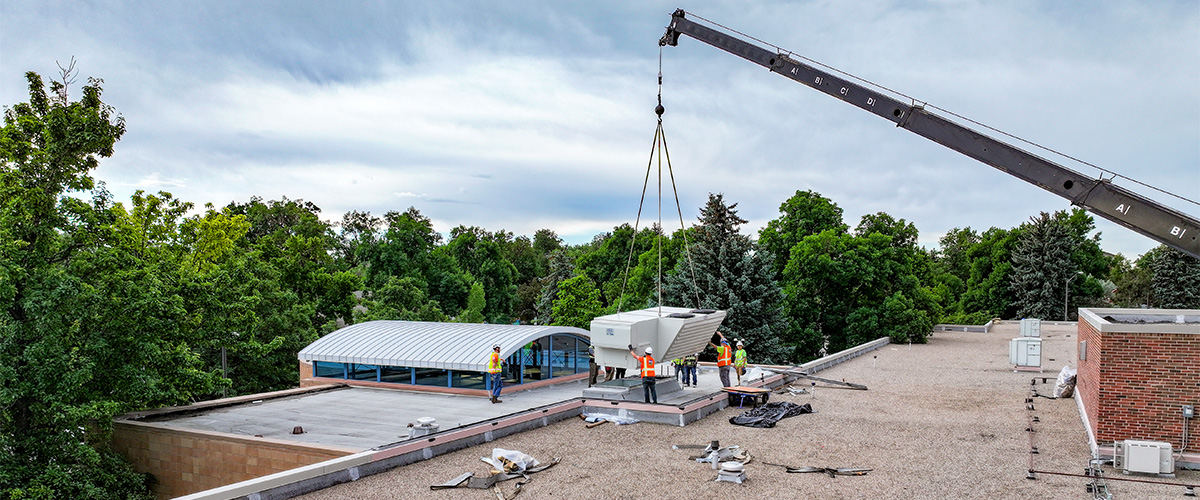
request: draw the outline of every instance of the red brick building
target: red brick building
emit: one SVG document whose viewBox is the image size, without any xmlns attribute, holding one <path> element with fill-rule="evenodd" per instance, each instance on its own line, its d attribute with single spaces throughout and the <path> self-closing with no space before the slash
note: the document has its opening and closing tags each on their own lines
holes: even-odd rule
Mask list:
<svg viewBox="0 0 1200 500">
<path fill-rule="evenodd" d="M 1170 442 L 1176 454 L 1181 450 L 1186 426 L 1188 440 L 1186 454 L 1176 462 L 1178 466 L 1200 467 L 1200 427 L 1194 418 L 1184 419 L 1183 405 L 1200 406 L 1200 310 L 1128 309 L 1092 308 L 1079 310 L 1077 396 L 1089 433 L 1104 455 L 1110 455 L 1113 442 L 1129 439 Z"/>
</svg>

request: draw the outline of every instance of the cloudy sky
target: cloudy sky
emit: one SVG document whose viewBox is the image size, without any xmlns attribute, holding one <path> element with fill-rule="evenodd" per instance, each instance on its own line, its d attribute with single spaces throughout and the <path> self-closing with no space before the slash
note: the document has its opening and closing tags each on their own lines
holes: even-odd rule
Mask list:
<svg viewBox="0 0 1200 500">
<path fill-rule="evenodd" d="M 635 219 L 654 134 L 660 35 L 677 7 L 889 88 L 1191 200 L 1200 199 L 1200 3 L 1193 0 L 1082 2 L 1040 1 L 658 1 L 248 2 L 71 2 L 4 0 L 0 4 L 0 104 L 27 101 L 23 72 L 33 70 L 48 78 L 74 56 L 80 76 L 104 78 L 105 99 L 127 119 L 128 132 L 95 174 L 121 200 L 138 190 L 166 191 L 198 205 L 287 197 L 315 202 L 335 222 L 349 209 L 382 213 L 416 206 L 443 233 L 460 224 L 530 235 L 546 227 L 575 244 Z M 882 211 L 915 223 L 928 248 L 952 227 L 1015 227 L 1038 213 L 1069 208 L 1067 201 L 719 50 L 686 37 L 662 52 L 664 124 L 684 218 L 691 223 L 710 192 L 723 193 L 755 231 L 777 215 L 780 204 L 798 190 L 814 190 L 838 203 L 852 228 L 863 215 Z M 1133 256 L 1157 245 L 1146 237 L 1097 218 L 1104 249 Z M 680 227 L 667 178 L 662 220 L 668 230 Z M 1152 191 L 1147 195 L 1198 216 L 1199 206 Z M 1089 176 L 1100 176 L 1095 167 L 1054 159 Z M 645 213 L 658 217 L 653 197 Z"/>
</svg>

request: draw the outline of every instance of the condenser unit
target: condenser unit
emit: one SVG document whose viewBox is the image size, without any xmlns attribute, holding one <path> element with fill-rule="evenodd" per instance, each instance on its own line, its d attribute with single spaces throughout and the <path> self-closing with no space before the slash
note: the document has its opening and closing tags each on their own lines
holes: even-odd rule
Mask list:
<svg viewBox="0 0 1200 500">
<path fill-rule="evenodd" d="M 1114 466 L 1126 473 L 1132 472 L 1165 475 L 1172 475 L 1174 471 L 1174 460 L 1171 443 L 1163 442 L 1133 440 L 1115 441 L 1114 448 Z"/>
</svg>

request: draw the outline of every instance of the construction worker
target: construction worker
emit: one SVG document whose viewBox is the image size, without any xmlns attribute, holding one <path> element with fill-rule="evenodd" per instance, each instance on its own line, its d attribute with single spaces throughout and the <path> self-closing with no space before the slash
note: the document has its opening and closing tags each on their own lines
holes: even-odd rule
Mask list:
<svg viewBox="0 0 1200 500">
<path fill-rule="evenodd" d="M 683 383 L 685 387 L 689 386 L 689 376 L 690 378 L 690 385 L 693 386 L 697 385 L 697 379 L 698 357 L 696 353 L 685 357 L 684 360 L 684 370 Z"/>
<path fill-rule="evenodd" d="M 735 351 L 733 364 L 737 375 L 738 386 L 741 386 L 742 382 L 742 375 L 744 374 L 747 362 L 747 357 L 743 342 L 739 340 L 736 344 L 736 351 Z"/>
<path fill-rule="evenodd" d="M 732 351 L 728 342 L 722 334 L 718 332 L 717 334 L 720 338 L 720 345 L 712 344 L 711 339 L 709 344 L 717 350 L 718 356 L 718 366 L 720 379 L 723 387 L 731 387 L 729 374 L 731 365 Z"/>
<path fill-rule="evenodd" d="M 493 345 L 493 352 L 489 355 L 489 359 L 487 368 L 492 386 L 492 391 L 490 400 L 493 404 L 503 402 L 497 398 L 500 395 L 503 384 L 502 371 L 503 360 L 500 355 L 500 345 Z"/>
<path fill-rule="evenodd" d="M 674 375 L 677 380 L 682 378 L 684 374 L 684 369 L 683 365 L 684 361 L 683 358 L 676 358 L 672 360 L 672 364 L 674 369 Z"/>
<path fill-rule="evenodd" d="M 595 349 L 593 345 L 589 345 L 588 349 L 589 363 L 589 380 L 588 387 L 591 387 L 597 383 L 598 370 L 598 366 L 595 361 Z"/>
<path fill-rule="evenodd" d="M 643 385 L 645 397 L 645 402 L 650 403 L 650 402 L 657 403 L 657 396 L 655 384 L 655 362 L 652 356 L 652 348 L 647 346 L 644 356 L 638 356 L 634 350 L 632 345 L 629 345 L 630 354 L 638 361 L 638 365 L 641 372 L 641 377 Z"/>
</svg>

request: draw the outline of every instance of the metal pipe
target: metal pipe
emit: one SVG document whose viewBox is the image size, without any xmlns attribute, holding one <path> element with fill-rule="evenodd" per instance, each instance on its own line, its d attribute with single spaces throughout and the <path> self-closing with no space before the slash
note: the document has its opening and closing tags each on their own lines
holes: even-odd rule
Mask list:
<svg viewBox="0 0 1200 500">
<path fill-rule="evenodd" d="M 1127 478 L 1103 476 L 1106 481 L 1123 481 L 1144 483 L 1157 484 L 1169 486 L 1181 486 L 1187 488 L 1193 488 L 1200 487 L 1200 485 L 1183 483 Z M 1048 471 L 1029 469 L 1028 473 L 1035 474 L 1045 474 L 1086 478 L 1095 478 L 1096 476 L 1059 472 Z"/>
</svg>

